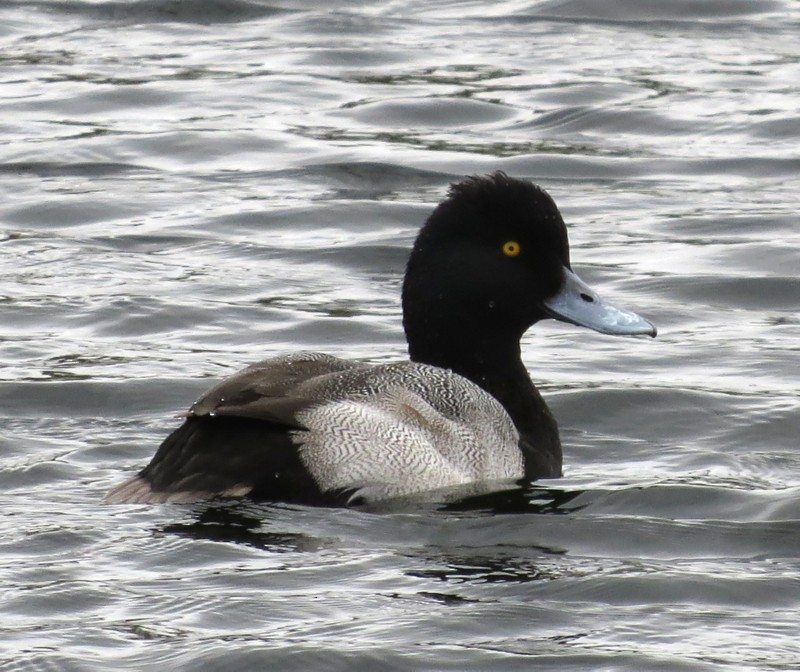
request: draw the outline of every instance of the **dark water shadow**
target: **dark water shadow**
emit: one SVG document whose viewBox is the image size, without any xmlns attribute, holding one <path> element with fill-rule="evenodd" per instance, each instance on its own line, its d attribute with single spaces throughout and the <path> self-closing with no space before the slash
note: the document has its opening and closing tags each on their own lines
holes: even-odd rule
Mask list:
<svg viewBox="0 0 800 672">
<path fill-rule="evenodd" d="M 408 576 L 440 582 L 450 585 L 479 584 L 525 584 L 562 578 L 566 570 L 558 558 L 567 554 L 567 549 L 535 542 L 532 537 L 521 547 L 517 544 L 508 545 L 498 542 L 497 534 L 491 533 L 481 543 L 481 530 L 473 530 L 478 536 L 464 536 L 464 546 L 430 545 L 404 552 L 407 558 L 420 564 L 419 568 L 405 571 Z M 442 505 L 435 510 L 440 514 L 458 514 L 459 518 L 473 514 L 477 517 L 496 518 L 504 524 L 518 527 L 521 521 L 511 522 L 504 516 L 526 514 L 541 516 L 565 516 L 589 506 L 588 500 L 578 505 L 575 501 L 586 493 L 581 490 L 570 491 L 560 488 L 543 487 L 536 484 L 528 484 L 513 489 L 476 495 Z M 431 599 L 447 595 L 446 604 L 459 604 L 461 599 L 437 591 Z"/>
<path fill-rule="evenodd" d="M 564 573 L 551 563 L 543 561 L 541 557 L 521 557 L 510 554 L 484 555 L 477 553 L 460 553 L 450 552 L 437 554 L 414 554 L 411 558 L 422 563 L 422 568 L 406 571 L 405 575 L 418 578 L 431 579 L 448 584 L 464 584 L 468 583 L 489 584 L 520 584 L 554 580 L 562 577 Z M 567 552 L 562 549 L 540 549 L 543 555 L 563 555 Z"/>
<path fill-rule="evenodd" d="M 533 484 L 513 489 L 480 494 L 442 505 L 439 510 L 445 512 L 473 512 L 493 515 L 506 514 L 543 514 L 564 515 L 578 511 L 588 506 L 590 502 L 575 503 L 575 500 L 587 492 L 582 490 L 567 490 L 559 488 L 544 487 Z"/>
<path fill-rule="evenodd" d="M 193 539 L 218 542 L 240 544 L 266 551 L 279 553 L 296 552 L 314 552 L 339 545 L 339 540 L 300 533 L 280 532 L 271 532 L 264 529 L 271 516 L 269 507 L 255 505 L 251 502 L 241 501 L 231 502 L 210 502 L 196 506 L 190 513 L 191 521 L 171 523 L 158 528 L 154 532 L 161 534 L 171 534 Z"/>
<path fill-rule="evenodd" d="M 318 536 L 312 533 L 270 531 L 266 528 L 273 523 L 280 525 L 295 509 L 299 514 L 310 511 L 321 513 L 329 511 L 331 515 L 328 519 L 333 523 L 342 513 L 342 507 L 308 507 L 271 503 L 261 503 L 248 500 L 222 501 L 217 500 L 196 504 L 186 511 L 184 520 L 159 527 L 153 531 L 158 534 L 171 534 L 201 540 L 240 544 L 271 552 L 313 552 L 338 546 L 341 542 L 334 537 Z M 480 494 L 445 503 L 402 501 L 384 505 L 351 507 L 353 511 L 375 516 L 376 520 L 388 519 L 392 514 L 416 514 L 422 516 L 446 516 L 457 513 L 460 519 L 473 513 L 476 517 L 514 514 L 567 515 L 588 506 L 588 501 L 576 506 L 574 500 L 585 493 L 580 490 L 573 491 L 529 485 L 499 492 Z M 544 553 L 562 553 L 560 549 L 540 548 Z"/>
</svg>

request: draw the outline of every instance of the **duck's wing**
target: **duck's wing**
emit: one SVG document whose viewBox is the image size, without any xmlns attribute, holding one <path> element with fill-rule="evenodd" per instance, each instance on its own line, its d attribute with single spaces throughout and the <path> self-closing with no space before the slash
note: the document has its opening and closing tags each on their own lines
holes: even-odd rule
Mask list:
<svg viewBox="0 0 800 672">
<path fill-rule="evenodd" d="M 326 354 L 305 352 L 269 359 L 252 365 L 236 373 L 209 390 L 192 405 L 187 413 L 187 417 L 218 416 L 245 417 L 297 428 L 303 428 L 296 419 L 296 413 L 304 404 L 305 389 L 318 386 L 316 381 L 328 379 L 333 374 L 368 368 L 364 363 L 343 360 Z"/>
<path fill-rule="evenodd" d="M 262 362 L 239 372 L 205 394 L 188 411 L 186 421 L 163 442 L 150 463 L 137 476 L 107 494 L 108 502 L 187 502 L 216 496 L 233 497 L 248 495 L 258 499 L 339 505 L 354 500 L 383 499 L 482 480 L 521 478 L 523 471 L 518 432 L 502 406 L 485 391 L 451 371 L 409 362 L 371 366 L 322 355 L 297 355 Z"/>
<path fill-rule="evenodd" d="M 301 462 L 293 434 L 306 428 L 300 417 L 304 411 L 322 402 L 303 395 L 298 391 L 311 380 L 367 366 L 316 353 L 299 353 L 257 363 L 235 374 L 210 390 L 194 403 L 187 413 L 185 421 L 164 440 L 149 464 L 135 477 L 111 490 L 104 499 L 109 503 L 130 503 L 189 502 L 216 496 L 235 497 L 258 493 L 269 499 L 327 503 L 338 499 L 337 493 L 323 493 Z"/>
</svg>

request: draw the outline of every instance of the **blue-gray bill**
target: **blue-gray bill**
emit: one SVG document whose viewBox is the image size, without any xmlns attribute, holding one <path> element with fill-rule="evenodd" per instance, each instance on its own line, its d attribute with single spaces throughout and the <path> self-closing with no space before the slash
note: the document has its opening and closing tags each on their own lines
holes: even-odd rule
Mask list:
<svg viewBox="0 0 800 672">
<path fill-rule="evenodd" d="M 554 296 L 543 303 L 546 310 L 553 318 L 589 328 L 604 334 L 619 335 L 648 335 L 655 338 L 658 330 L 652 323 L 633 312 L 616 306 L 604 300 L 575 274 L 571 270 L 564 268 L 564 283 L 561 290 Z"/>
</svg>

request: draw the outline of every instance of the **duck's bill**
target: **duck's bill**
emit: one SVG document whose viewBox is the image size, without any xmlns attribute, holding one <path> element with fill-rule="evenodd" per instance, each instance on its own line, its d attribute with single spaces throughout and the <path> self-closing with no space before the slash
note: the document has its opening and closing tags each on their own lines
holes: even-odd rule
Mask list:
<svg viewBox="0 0 800 672">
<path fill-rule="evenodd" d="M 601 333 L 615 335 L 647 335 L 655 337 L 658 331 L 652 323 L 633 312 L 618 307 L 604 300 L 575 274 L 571 270 L 563 268 L 565 283 L 559 293 L 543 303 L 545 309 L 553 318 L 592 329 Z"/>
</svg>

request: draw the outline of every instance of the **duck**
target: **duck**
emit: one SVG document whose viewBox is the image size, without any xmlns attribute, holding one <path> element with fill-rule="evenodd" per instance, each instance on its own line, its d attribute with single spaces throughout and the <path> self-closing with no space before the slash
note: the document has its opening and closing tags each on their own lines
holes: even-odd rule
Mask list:
<svg viewBox="0 0 800 672">
<path fill-rule="evenodd" d="M 524 333 L 540 320 L 555 319 L 611 335 L 656 336 L 656 327 L 646 319 L 601 297 L 572 270 L 566 225 L 552 197 L 531 181 L 496 172 L 455 182 L 421 228 L 410 252 L 402 285 L 402 312 L 409 357 L 406 361 L 375 364 L 338 358 L 324 353 L 298 352 L 261 361 L 239 371 L 210 389 L 189 407 L 182 423 L 162 442 L 149 463 L 136 475 L 107 492 L 107 503 L 187 503 L 219 497 L 329 506 L 350 506 L 474 486 L 489 492 L 495 485 L 561 477 L 562 451 L 557 422 L 522 362 L 520 341 Z"/>
</svg>

